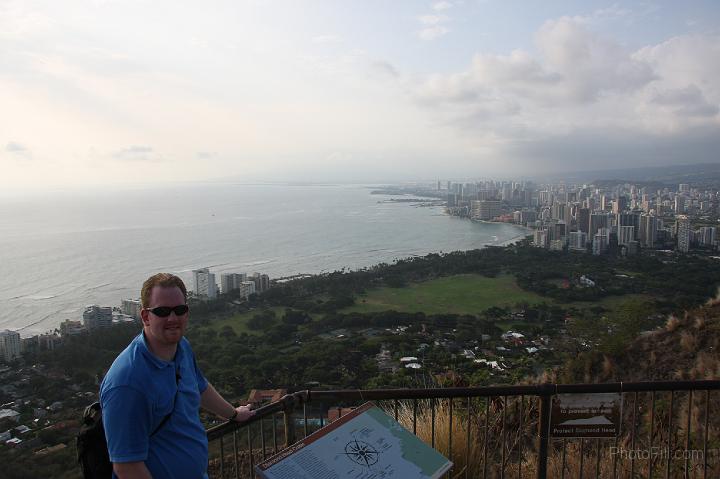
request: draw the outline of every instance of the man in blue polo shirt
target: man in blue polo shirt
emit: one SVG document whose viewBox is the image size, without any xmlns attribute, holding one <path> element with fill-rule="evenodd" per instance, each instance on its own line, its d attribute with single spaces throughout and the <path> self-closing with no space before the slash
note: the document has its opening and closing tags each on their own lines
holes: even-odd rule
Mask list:
<svg viewBox="0 0 720 479">
<path fill-rule="evenodd" d="M 198 479 L 207 477 L 208 448 L 205 430 L 199 418 L 199 411 L 201 407 L 221 417 L 241 421 L 248 419 L 253 413 L 248 406 L 234 407 L 220 396 L 199 370 L 189 343 L 183 336 L 188 322 L 187 291 L 181 279 L 171 274 L 159 273 L 149 278 L 143 285 L 141 293 L 143 330 L 115 360 L 102 383 L 100 393 L 103 420 L 114 477 L 142 479 L 149 478 Z"/>
</svg>

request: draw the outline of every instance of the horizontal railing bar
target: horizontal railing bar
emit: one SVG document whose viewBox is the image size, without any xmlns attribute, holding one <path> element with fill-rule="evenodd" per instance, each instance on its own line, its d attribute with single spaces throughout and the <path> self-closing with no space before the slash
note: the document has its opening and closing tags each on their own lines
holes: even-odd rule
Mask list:
<svg viewBox="0 0 720 479">
<path fill-rule="evenodd" d="M 216 439 L 223 435 L 261 420 L 262 418 L 270 416 L 277 413 L 283 412 L 294 404 L 301 404 L 307 400 L 307 391 L 302 391 L 287 395 L 280 400 L 255 409 L 255 415 L 243 422 L 227 421 L 219 425 L 211 427 L 207 431 L 208 440 Z"/>
<path fill-rule="evenodd" d="M 523 395 L 562 394 L 587 393 L 661 391 L 714 390 L 720 389 L 720 380 L 701 380 L 699 381 L 668 381 L 626 382 L 591 384 L 552 384 L 508 386 L 442 388 L 414 389 L 339 390 L 315 391 L 308 391 L 308 400 L 378 400 L 401 399 L 418 399 L 472 397 L 517 396 Z"/>
<path fill-rule="evenodd" d="M 706 390 L 720 390 L 720 380 L 700 380 L 696 381 L 667 381 L 623 382 L 592 384 L 549 384 L 477 387 L 434 388 L 422 389 L 324 390 L 301 391 L 286 395 L 280 400 L 257 409 L 255 415 L 243 423 L 227 422 L 207 429 L 208 440 L 212 440 L 271 415 L 291 409 L 294 404 L 300 405 L 306 402 L 317 401 L 344 401 L 436 399 L 513 396 L 538 396 L 560 394 L 568 394 L 628 392 L 675 391 Z"/>
</svg>

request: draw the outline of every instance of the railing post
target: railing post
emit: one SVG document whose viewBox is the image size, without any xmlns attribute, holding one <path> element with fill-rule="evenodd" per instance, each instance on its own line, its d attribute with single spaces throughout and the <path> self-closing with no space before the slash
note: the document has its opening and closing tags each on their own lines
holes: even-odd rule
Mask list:
<svg viewBox="0 0 720 479">
<path fill-rule="evenodd" d="M 283 408 L 283 413 L 285 436 L 285 446 L 286 448 L 294 444 L 296 440 L 294 420 L 293 417 L 293 413 L 295 406 L 295 397 L 291 395 L 287 395 L 282 399 L 284 403 Z"/>
<path fill-rule="evenodd" d="M 539 437 L 540 442 L 539 446 L 537 462 L 537 479 L 547 479 L 547 474 L 548 453 L 549 439 L 549 434 L 551 407 L 551 401 L 555 388 L 553 384 L 546 383 L 541 386 L 540 400 Z"/>
</svg>

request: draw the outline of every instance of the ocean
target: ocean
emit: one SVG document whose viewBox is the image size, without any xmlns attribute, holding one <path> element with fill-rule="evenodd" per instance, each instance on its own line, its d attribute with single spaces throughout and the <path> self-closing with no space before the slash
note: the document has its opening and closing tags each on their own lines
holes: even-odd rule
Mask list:
<svg viewBox="0 0 720 479">
<path fill-rule="evenodd" d="M 221 272 L 263 272 L 275 278 L 298 274 L 315 274 L 347 268 L 356 269 L 411 256 L 470 249 L 502 244 L 527 234 L 523 228 L 507 224 L 477 223 L 446 215 L 442 208 L 386 201 L 393 197 L 371 194 L 371 187 L 354 185 L 288 185 L 194 184 L 174 187 L 48 194 L 31 198 L 0 198 L 0 330 L 11 329 L 28 336 L 54 329 L 65 319 L 81 319 L 85 305 L 119 306 L 122 298 L 137 298 L 143 280 L 161 270 L 180 275 L 192 289 L 191 270 L 208 266 L 218 277 Z"/>
</svg>

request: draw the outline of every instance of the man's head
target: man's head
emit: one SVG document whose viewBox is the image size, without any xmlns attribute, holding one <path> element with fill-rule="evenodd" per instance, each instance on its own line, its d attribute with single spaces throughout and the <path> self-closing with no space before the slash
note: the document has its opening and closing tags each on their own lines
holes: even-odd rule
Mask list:
<svg viewBox="0 0 720 479">
<path fill-rule="evenodd" d="M 147 279 L 143 285 L 141 292 L 141 299 L 142 307 L 141 316 L 146 339 L 153 349 L 170 347 L 177 344 L 183 336 L 187 325 L 188 313 L 186 308 L 187 290 L 182 280 L 177 276 L 167 273 L 158 273 Z"/>
<path fill-rule="evenodd" d="M 187 297 L 187 291 L 184 282 L 178 276 L 168 273 L 157 273 L 146 280 L 143 285 L 141 291 L 141 303 L 143 308 L 151 308 L 150 304 L 151 294 L 154 287 L 175 287 L 179 288 L 186 302 Z"/>
</svg>

